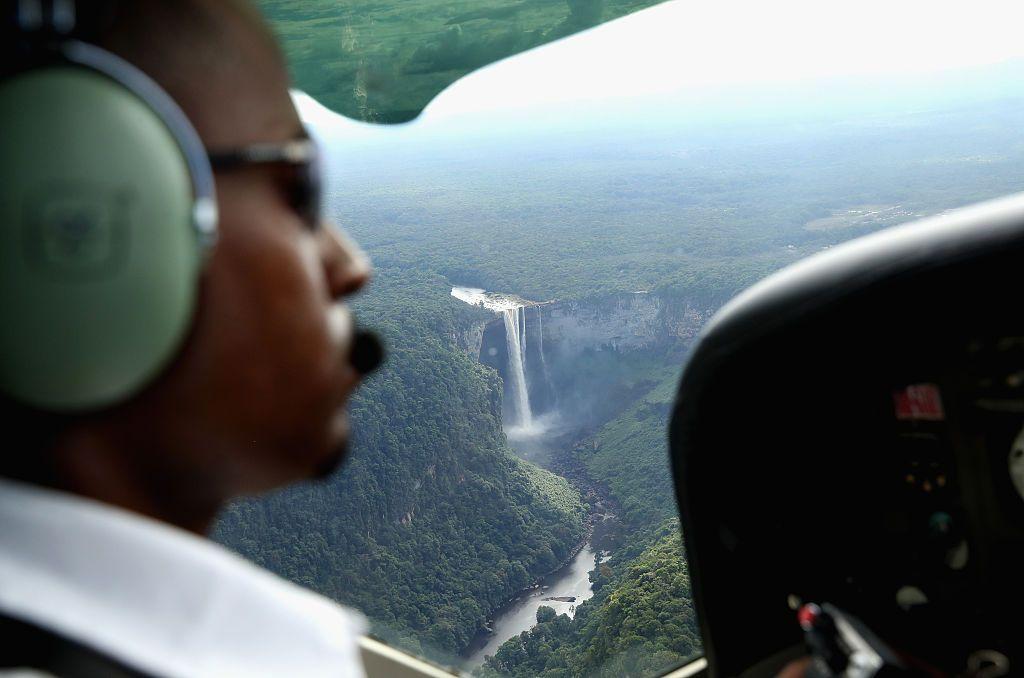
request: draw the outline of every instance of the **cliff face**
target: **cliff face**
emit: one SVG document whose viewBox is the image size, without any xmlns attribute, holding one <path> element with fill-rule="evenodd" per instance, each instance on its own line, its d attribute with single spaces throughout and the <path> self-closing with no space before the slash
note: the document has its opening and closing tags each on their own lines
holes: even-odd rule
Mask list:
<svg viewBox="0 0 1024 678">
<path fill-rule="evenodd" d="M 557 301 L 530 305 L 525 308 L 525 332 L 524 363 L 531 405 L 536 413 L 542 413 L 560 403 L 563 412 L 569 401 L 579 401 L 579 409 L 593 409 L 594 405 L 588 391 L 602 391 L 600 375 L 587 378 L 587 374 L 606 375 L 608 384 L 623 380 L 617 369 L 625 369 L 630 357 L 652 352 L 685 350 L 720 303 L 716 300 L 638 292 L 624 293 L 574 301 Z M 496 313 L 492 319 L 478 323 L 459 332 L 454 338 L 457 343 L 484 364 L 494 368 L 506 381 L 505 403 L 509 403 L 507 333 L 502 317 Z"/>
<path fill-rule="evenodd" d="M 526 309 L 526 333 L 528 357 L 543 346 L 545 358 L 557 352 L 577 353 L 586 350 L 603 350 L 624 351 L 684 345 L 692 341 L 720 304 L 716 300 L 672 297 L 649 293 L 637 292 L 590 299 L 563 302 L 557 301 L 533 305 Z M 460 346 L 482 361 L 504 371 L 505 331 L 502 319 L 496 315 L 491 320 L 463 330 L 454 338 Z"/>
<path fill-rule="evenodd" d="M 481 321 L 473 323 L 464 329 L 454 332 L 452 338 L 454 343 L 475 358 L 479 358 L 482 348 L 483 337 L 485 328 L 491 322 L 487 321 Z"/>
<path fill-rule="evenodd" d="M 621 294 L 594 300 L 559 302 L 536 307 L 541 320 L 532 327 L 535 333 L 542 329 L 545 346 L 564 344 L 576 350 L 593 349 L 623 350 L 653 348 L 691 341 L 714 311 L 715 306 L 706 301 L 682 298 L 671 298 L 656 294 L 638 292 L 629 294 Z"/>
</svg>

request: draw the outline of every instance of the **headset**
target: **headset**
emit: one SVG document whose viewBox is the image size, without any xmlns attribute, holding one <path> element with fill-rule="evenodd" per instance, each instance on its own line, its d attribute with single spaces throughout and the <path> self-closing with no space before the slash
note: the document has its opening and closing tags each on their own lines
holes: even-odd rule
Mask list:
<svg viewBox="0 0 1024 678">
<path fill-rule="evenodd" d="M 17 45 L 9 42 L 0 94 L 0 313 L 0 387 L 7 396 L 38 409 L 65 412 L 85 411 L 114 404 L 137 392 L 160 372 L 182 344 L 194 314 L 199 277 L 217 237 L 217 210 L 212 171 L 203 145 L 184 113 L 152 79 L 120 57 L 74 37 L 76 4 L 69 0 L 21 0 L 12 11 Z"/>
</svg>

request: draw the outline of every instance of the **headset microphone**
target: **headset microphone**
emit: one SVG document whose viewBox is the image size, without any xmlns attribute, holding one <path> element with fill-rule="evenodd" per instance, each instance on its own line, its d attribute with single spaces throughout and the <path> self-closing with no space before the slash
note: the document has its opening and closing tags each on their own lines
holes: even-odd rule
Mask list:
<svg viewBox="0 0 1024 678">
<path fill-rule="evenodd" d="M 366 375 L 375 370 L 383 363 L 385 352 L 382 342 L 376 334 L 368 330 L 357 329 L 354 337 L 350 359 L 352 366 L 362 375 Z"/>
</svg>

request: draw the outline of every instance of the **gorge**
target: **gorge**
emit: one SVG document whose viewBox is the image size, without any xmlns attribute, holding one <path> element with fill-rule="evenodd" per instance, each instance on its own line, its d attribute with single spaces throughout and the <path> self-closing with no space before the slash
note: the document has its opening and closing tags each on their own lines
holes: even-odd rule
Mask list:
<svg viewBox="0 0 1024 678">
<path fill-rule="evenodd" d="M 478 320 L 453 338 L 467 353 L 502 376 L 502 426 L 512 449 L 521 457 L 561 475 L 589 499 L 588 530 L 584 544 L 570 562 L 518 596 L 489 619 L 487 633 L 481 634 L 468 650 L 470 665 L 479 665 L 507 640 L 535 627 L 541 605 L 572 617 L 577 605 L 594 595 L 589 572 L 598 566 L 594 555 L 606 547 L 594 543 L 595 533 L 613 533 L 618 522 L 605 486 L 592 480 L 574 450 L 587 443 L 599 427 L 622 411 L 653 383 L 646 376 L 653 366 L 676 360 L 714 310 L 714 300 L 681 299 L 645 292 L 611 295 L 597 299 L 564 301 L 531 301 L 512 294 L 488 292 L 478 288 L 455 286 L 451 290 L 451 297 L 494 314 Z"/>
<path fill-rule="evenodd" d="M 388 346 L 388 361 L 355 396 L 350 411 L 356 436 L 342 472 L 324 481 L 233 504 L 220 518 L 213 537 L 263 567 L 365 612 L 377 637 L 450 666 L 464 665 L 484 641 L 491 653 L 504 633 L 521 634 L 535 619 L 519 603 L 539 584 L 542 597 L 577 597 L 574 626 L 602 616 L 606 597 L 618 586 L 630 585 L 630 564 L 666 534 L 678 534 L 678 528 L 660 526 L 675 513 L 663 449 L 666 403 L 685 352 L 716 300 L 638 292 L 541 301 L 479 290 L 455 290 L 442 276 L 404 272 L 403 277 L 383 275 L 355 310 L 362 317 L 372 318 Z M 613 553 L 590 582 L 596 551 Z M 517 383 L 521 384 L 530 424 L 523 428 Z M 571 571 L 574 585 L 562 590 L 559 572 Z M 560 601 L 538 601 L 536 605 L 562 610 Z"/>
</svg>

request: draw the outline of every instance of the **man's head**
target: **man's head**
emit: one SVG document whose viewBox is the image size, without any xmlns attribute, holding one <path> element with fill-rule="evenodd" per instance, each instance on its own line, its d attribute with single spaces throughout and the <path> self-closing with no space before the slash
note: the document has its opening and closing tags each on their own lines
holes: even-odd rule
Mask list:
<svg viewBox="0 0 1024 678">
<path fill-rule="evenodd" d="M 187 340 L 166 371 L 135 398 L 104 411 L 67 420 L 56 440 L 18 453 L 44 457 L 57 485 L 200 530 L 224 500 L 326 472 L 337 464 L 348 435 L 343 406 L 359 378 L 349 359 L 352 342 L 352 320 L 339 302 L 366 284 L 370 267 L 361 252 L 328 224 L 311 229 L 291 202 L 296 176 L 292 167 L 257 164 L 215 173 L 220 216 L 220 239 L 200 279 L 197 312 Z M 302 127 L 289 97 L 287 73 L 274 40 L 254 10 L 243 3 L 220 0 L 123 0 L 109 4 L 108 22 L 96 43 L 136 65 L 161 85 L 183 109 L 208 149 L 233 149 L 259 143 L 288 141 L 302 135 Z"/>
</svg>

